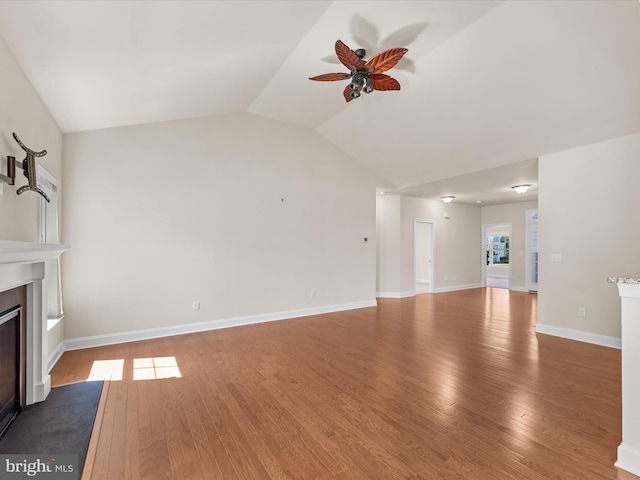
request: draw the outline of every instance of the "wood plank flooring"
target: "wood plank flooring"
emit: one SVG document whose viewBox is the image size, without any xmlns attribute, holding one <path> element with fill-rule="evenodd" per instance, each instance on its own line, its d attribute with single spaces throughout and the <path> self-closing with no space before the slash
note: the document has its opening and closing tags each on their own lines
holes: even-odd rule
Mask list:
<svg viewBox="0 0 640 480">
<path fill-rule="evenodd" d="M 87 380 L 94 361 L 123 360 L 123 380 L 110 382 L 92 470 L 92 479 L 317 479 L 340 480 L 443 479 L 605 479 L 629 480 L 638 478 L 613 466 L 621 436 L 621 394 L 620 351 L 535 333 L 537 295 L 500 289 L 484 288 L 399 299 L 380 299 L 377 307 L 64 353 L 52 372 L 53 385 Z M 134 381 L 134 368 L 146 359 L 175 357 L 182 377 Z"/>
</svg>

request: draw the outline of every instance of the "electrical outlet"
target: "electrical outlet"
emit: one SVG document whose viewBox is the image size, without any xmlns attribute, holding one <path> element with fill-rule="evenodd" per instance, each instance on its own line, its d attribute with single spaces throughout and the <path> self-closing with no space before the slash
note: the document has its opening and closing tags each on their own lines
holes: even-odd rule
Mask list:
<svg viewBox="0 0 640 480">
<path fill-rule="evenodd" d="M 562 262 L 562 256 L 560 253 L 556 253 L 551 255 L 551 261 L 554 262 Z"/>
<path fill-rule="evenodd" d="M 310 298 L 315 298 L 316 294 L 315 290 L 311 290 L 310 293 Z"/>
<path fill-rule="evenodd" d="M 586 308 L 584 307 L 579 307 L 578 310 L 578 316 L 581 317 L 586 317 Z"/>
<path fill-rule="evenodd" d="M 194 301 L 193 304 L 193 311 L 197 311 L 200 310 L 200 302 L 198 301 Z"/>
</svg>

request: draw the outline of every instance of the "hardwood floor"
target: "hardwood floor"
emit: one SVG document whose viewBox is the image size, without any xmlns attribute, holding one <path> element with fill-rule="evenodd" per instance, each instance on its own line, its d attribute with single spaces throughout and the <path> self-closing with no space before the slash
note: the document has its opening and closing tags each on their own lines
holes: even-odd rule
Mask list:
<svg viewBox="0 0 640 480">
<path fill-rule="evenodd" d="M 110 382 L 92 471 L 92 479 L 180 478 L 385 480 L 392 479 L 638 479 L 613 466 L 621 436 L 621 396 L 620 351 L 535 333 L 537 296 L 525 293 L 490 288 L 424 295 L 406 299 L 380 299 L 378 307 L 105 347 L 66 352 L 51 373 L 54 385 L 87 380 L 95 361 L 122 360 L 123 379 Z M 134 380 L 152 359 L 175 359 L 182 377 L 151 380 Z M 165 367 L 158 366 L 155 371 L 161 376 Z"/>
</svg>

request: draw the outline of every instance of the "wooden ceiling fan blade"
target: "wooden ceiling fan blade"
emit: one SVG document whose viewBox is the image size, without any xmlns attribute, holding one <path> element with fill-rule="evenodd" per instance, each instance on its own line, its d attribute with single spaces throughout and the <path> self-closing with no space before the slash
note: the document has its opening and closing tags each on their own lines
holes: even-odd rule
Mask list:
<svg viewBox="0 0 640 480">
<path fill-rule="evenodd" d="M 353 94 L 353 92 L 349 84 L 348 86 L 344 89 L 343 94 L 344 97 L 346 102 L 349 102 L 354 99 Z"/>
<path fill-rule="evenodd" d="M 394 67 L 409 49 L 404 48 L 393 48 L 380 53 L 371 58 L 365 65 L 363 69 L 367 70 L 373 68 L 372 74 L 378 74 L 388 70 Z"/>
<path fill-rule="evenodd" d="M 395 79 L 385 74 L 369 74 L 369 80 L 370 80 L 369 84 L 374 90 L 381 91 L 400 90 L 400 86 L 399 82 Z"/>
<path fill-rule="evenodd" d="M 308 78 L 311 80 L 320 81 L 335 81 L 344 80 L 350 78 L 350 74 L 340 73 L 326 73 L 328 74 L 324 74 Z"/>
<path fill-rule="evenodd" d="M 336 55 L 343 65 L 351 71 L 358 70 L 361 66 L 361 60 L 356 53 L 338 39 L 335 46 Z"/>
</svg>

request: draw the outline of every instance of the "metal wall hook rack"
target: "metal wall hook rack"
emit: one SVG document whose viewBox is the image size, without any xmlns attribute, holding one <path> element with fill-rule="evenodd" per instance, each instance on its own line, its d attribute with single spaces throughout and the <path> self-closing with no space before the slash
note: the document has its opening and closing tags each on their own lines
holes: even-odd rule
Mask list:
<svg viewBox="0 0 640 480">
<path fill-rule="evenodd" d="M 16 166 L 22 169 L 28 180 L 28 184 L 20 187 L 16 192 L 18 196 L 27 191 L 33 191 L 39 193 L 47 202 L 51 201 L 44 191 L 37 186 L 37 166 L 35 158 L 44 156 L 48 152 L 45 150 L 38 152 L 26 147 L 14 131 L 13 136 L 22 149 L 26 152 L 27 156 L 22 162 L 16 162 L 15 157 L 11 156 L 7 156 L 7 175 L 0 174 L 0 181 L 4 182 L 10 185 L 15 185 L 15 170 Z"/>
</svg>

